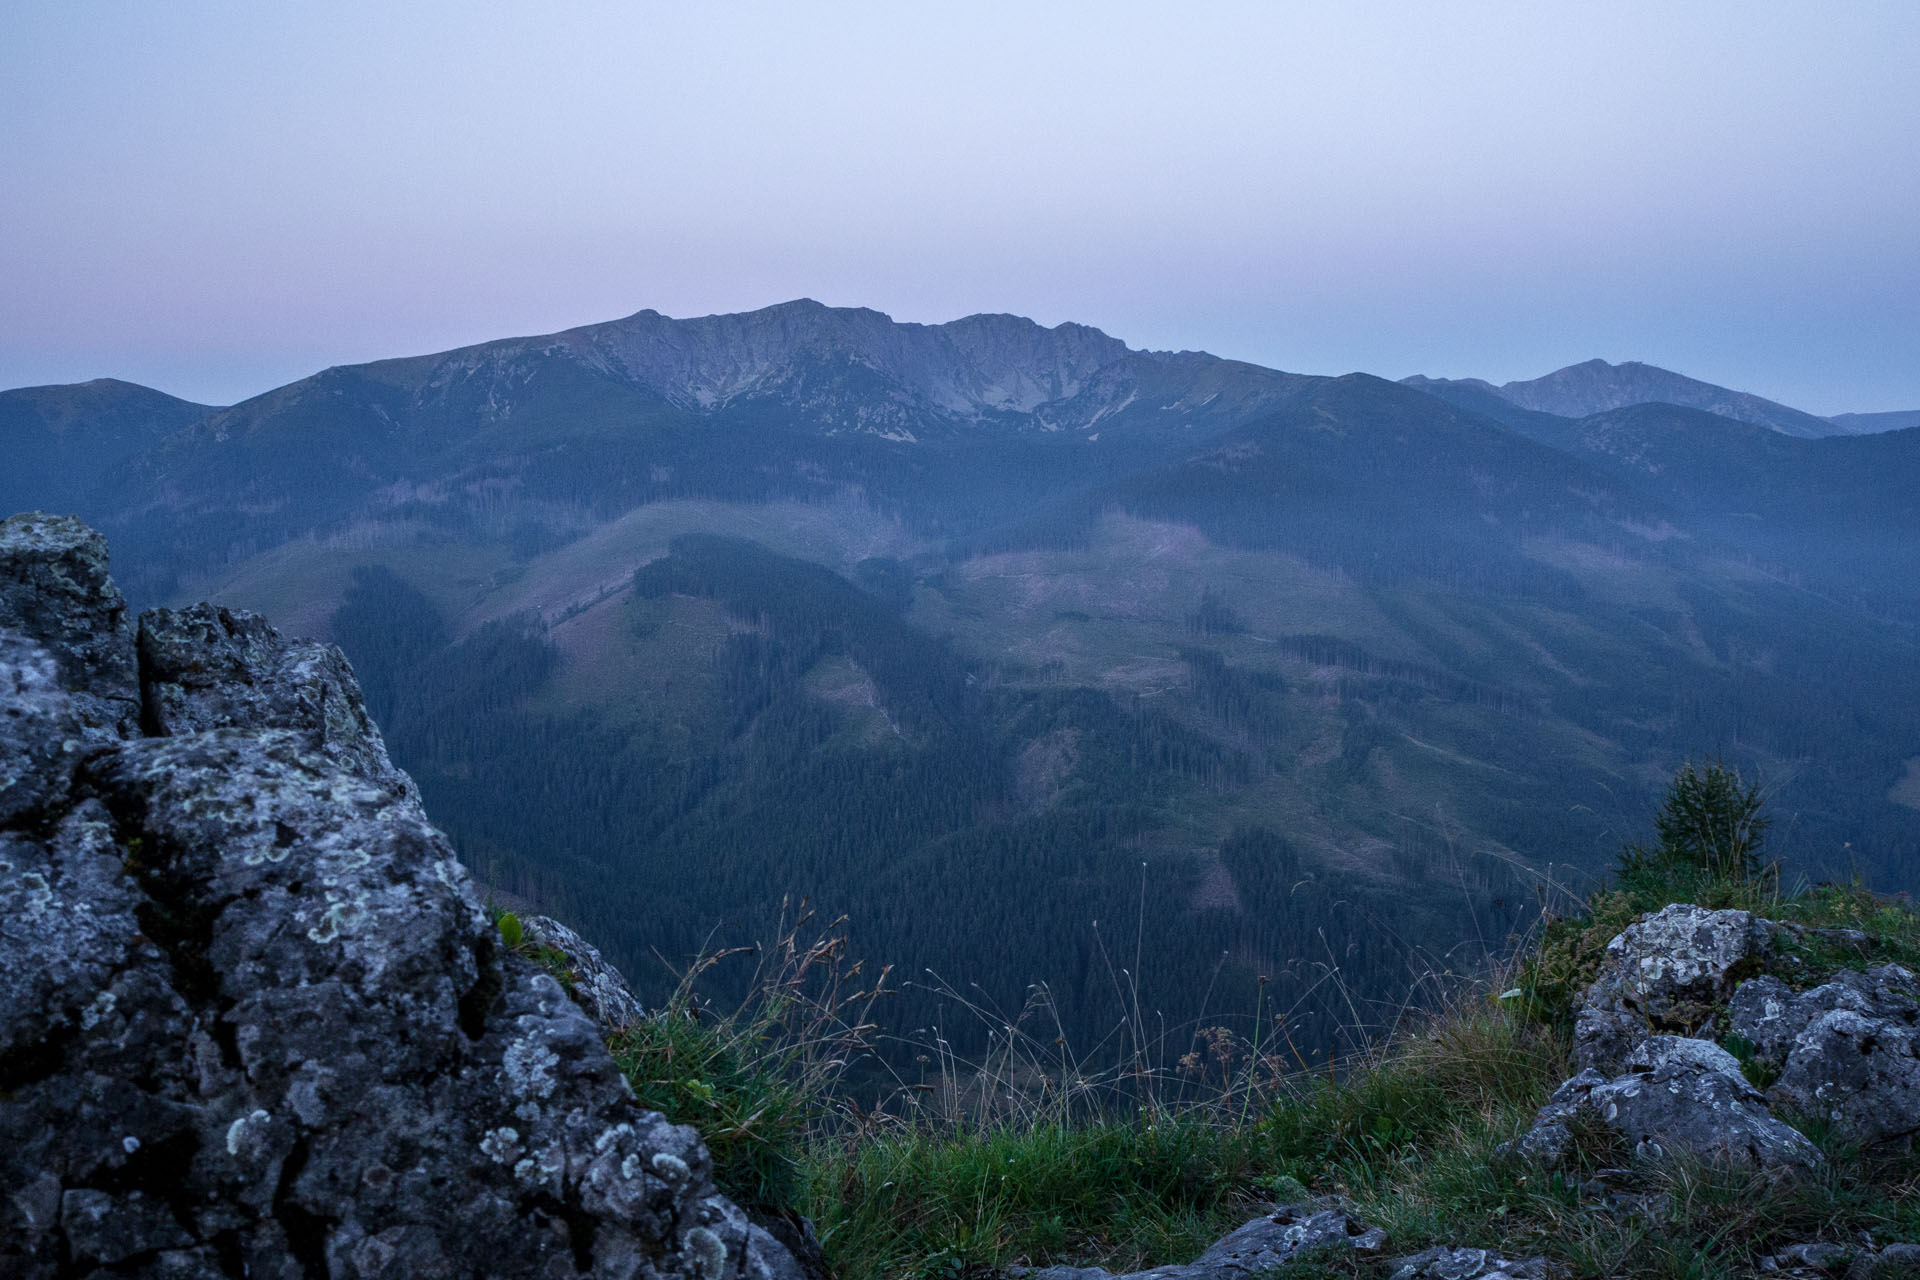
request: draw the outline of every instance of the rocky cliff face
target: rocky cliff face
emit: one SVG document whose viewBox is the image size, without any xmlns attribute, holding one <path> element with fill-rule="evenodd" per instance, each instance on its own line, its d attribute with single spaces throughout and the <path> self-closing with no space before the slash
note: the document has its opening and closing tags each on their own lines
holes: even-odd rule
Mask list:
<svg viewBox="0 0 1920 1280">
<path fill-rule="evenodd" d="M 700 419 L 716 415 L 775 422 L 803 434 L 877 437 L 902 444 L 976 435 L 984 427 L 992 437 L 1096 431 L 1178 433 L 1193 425 L 1240 421 L 1318 381 L 1203 354 L 1142 352 L 1092 327 L 1069 323 L 1050 328 L 1012 315 L 977 315 L 939 325 L 903 323 L 870 309 L 829 307 L 804 299 L 746 313 L 679 319 L 646 310 L 622 319 L 540 336 L 499 340 L 446 352 L 326 371 L 211 415 L 154 459 L 164 475 L 233 439 L 271 437 L 324 422 L 394 448 L 396 439 L 438 433 L 455 440 L 493 424 L 540 417 L 555 385 L 580 396 L 582 381 L 635 393 Z"/>
<path fill-rule="evenodd" d="M 442 1276 L 775 1277 L 795 1274 L 792 1258 L 715 1191 L 699 1135 L 636 1106 L 591 1020 L 554 981 L 500 946 L 452 849 L 426 818 L 410 780 L 390 763 L 345 661 L 333 647 L 283 639 L 260 619 L 207 606 L 144 614 L 135 630 L 107 572 L 103 541 L 74 519 L 27 516 L 0 522 L 0 1274 L 29 1278 L 95 1275 L 408 1278 Z"/>
</svg>

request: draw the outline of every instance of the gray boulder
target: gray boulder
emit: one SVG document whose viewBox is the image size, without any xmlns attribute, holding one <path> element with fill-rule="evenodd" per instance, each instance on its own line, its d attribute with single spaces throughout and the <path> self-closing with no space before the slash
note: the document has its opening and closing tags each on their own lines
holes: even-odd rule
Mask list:
<svg viewBox="0 0 1920 1280">
<path fill-rule="evenodd" d="M 35 512 L 0 519 L 0 631 L 11 631 L 41 646 L 52 658 L 86 735 L 109 740 L 138 732 L 139 715 L 137 668 L 126 603 L 109 577 L 106 540 L 76 518 Z"/>
<path fill-rule="evenodd" d="M 1602 972 L 1583 994 L 1575 1016 L 1574 1053 L 1578 1065 L 1612 1077 L 1622 1071 L 1637 1042 L 1649 1035 L 1690 1035 L 1701 1028 L 1730 997 L 1741 980 L 1754 974 L 1772 952 L 1772 932 L 1767 922 L 1741 910 L 1714 911 L 1688 904 L 1675 904 L 1644 918 L 1610 941 Z"/>
<path fill-rule="evenodd" d="M 1768 974 L 1743 982 L 1727 1005 L 1730 1030 L 1750 1045 L 1756 1058 L 1776 1066 L 1783 1066 L 1797 1038 L 1811 1022 L 1826 1013 L 1845 1010 L 1870 1018 L 1911 1025 L 1920 1021 L 1920 979 L 1901 965 L 1889 964 L 1864 971 L 1842 970 L 1817 987 L 1797 992 L 1779 979 Z"/>
<path fill-rule="evenodd" d="M 1510 1153 L 1550 1168 L 1562 1167 L 1572 1154 L 1577 1129 L 1583 1120 L 1613 1129 L 1644 1159 L 1663 1159 L 1675 1153 L 1756 1170 L 1808 1170 L 1821 1162 L 1820 1153 L 1806 1137 L 1771 1114 L 1764 1096 L 1746 1080 L 1735 1057 L 1710 1042 L 1675 1036 L 1653 1036 L 1642 1040 L 1628 1056 L 1624 1073 L 1611 1078 L 1590 1068 L 1564 1083 L 1537 1115 L 1529 1131 L 1514 1143 Z"/>
<path fill-rule="evenodd" d="M 1395 1261 L 1390 1280 L 1554 1280 L 1566 1271 L 1540 1256 L 1525 1259 L 1511 1259 L 1489 1249 L 1437 1247 Z"/>
<path fill-rule="evenodd" d="M 1727 1010 L 1732 1032 L 1752 1046 L 1754 1057 L 1779 1072 L 1768 1094 L 1775 1104 L 1828 1121 L 1842 1137 L 1867 1145 L 1908 1144 L 1920 1129 L 1920 979 L 1902 966 L 1889 964 L 1865 972 L 1843 971 L 1814 989 L 1795 993 L 1782 982 L 1766 975 L 1741 984 Z"/>
<path fill-rule="evenodd" d="M 521 919 L 526 940 L 560 954 L 568 967 L 573 996 L 606 1033 L 616 1032 L 646 1017 L 645 1009 L 617 968 L 605 960 L 599 951 L 572 929 L 549 917 L 536 915 Z"/>
<path fill-rule="evenodd" d="M 1787 1279 L 1799 1277 L 1809 1280 L 1891 1280 L 1895 1277 L 1920 1276 L 1920 1245 L 1898 1242 L 1879 1247 L 1863 1240 L 1850 1244 L 1815 1242 L 1790 1246 L 1759 1260 L 1760 1272 Z"/>
<path fill-rule="evenodd" d="M 14 632 L 0 631 L 0 828 L 19 822 L 63 799 L 80 758 L 84 729 L 67 690 L 62 686 L 57 662 L 43 647 Z"/>
<path fill-rule="evenodd" d="M 1192 1263 L 1157 1267 L 1117 1276 L 1101 1268 L 1054 1267 L 1023 1273 L 1029 1280 L 1248 1280 L 1319 1249 L 1351 1249 L 1374 1255 L 1385 1245 L 1385 1232 L 1358 1221 L 1332 1202 L 1316 1201 L 1280 1207 L 1274 1213 L 1252 1220 L 1215 1243 Z"/>
<path fill-rule="evenodd" d="M 421 811 L 414 788 L 388 761 L 337 651 L 285 642 L 257 619 L 206 609 L 148 616 L 136 679 L 132 633 L 107 582 L 99 540 L 65 522 L 9 521 L 0 548 L 7 626 L 0 634 L 0 916 L 0 1274 L 25 1280 L 88 1274 L 277 1277 L 573 1276 L 785 1280 L 800 1274 L 790 1254 L 715 1190 L 699 1135 L 637 1106 L 590 1018 L 545 974 L 500 946 L 451 847 Z"/>
<path fill-rule="evenodd" d="M 1798 1036 L 1781 1075 L 1769 1092 L 1784 1105 L 1827 1121 L 1845 1138 L 1868 1145 L 1907 1144 L 1920 1129 L 1920 1033 L 1912 1024 L 1865 1016 L 1844 1008 L 1820 1015 Z"/>
<path fill-rule="evenodd" d="M 151 609 L 140 617 L 137 640 L 145 728 L 151 735 L 170 736 L 230 727 L 283 729 L 302 733 L 308 750 L 317 751 L 350 773 L 373 780 L 418 799 L 412 780 L 390 763 L 380 732 L 366 712 L 361 692 L 345 656 L 333 645 L 283 638 L 259 615 L 201 603 L 183 610 Z"/>
</svg>

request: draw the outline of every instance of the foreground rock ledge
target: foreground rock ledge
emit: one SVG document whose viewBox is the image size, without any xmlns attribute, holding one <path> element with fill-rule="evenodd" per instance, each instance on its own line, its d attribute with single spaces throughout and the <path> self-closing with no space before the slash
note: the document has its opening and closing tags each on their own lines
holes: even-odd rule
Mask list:
<svg viewBox="0 0 1920 1280">
<path fill-rule="evenodd" d="M 333 647 L 285 640 L 258 618 L 209 606 L 144 615 L 136 637 L 106 569 L 104 542 L 76 520 L 36 515 L 0 521 L 0 1275 L 28 1280 L 73 1276 L 392 1277 L 787 1277 L 799 1274 L 790 1255 L 715 1191 L 699 1135 L 638 1107 L 592 1022 L 552 979 L 501 948 L 450 845 L 425 817 L 411 782 L 391 764 L 345 662 Z"/>
<path fill-rule="evenodd" d="M 1742 910 L 1713 910 L 1682 902 L 1643 917 L 1610 941 L 1602 969 L 1575 1006 L 1574 1054 L 1582 1071 L 1561 1085 L 1525 1133 L 1503 1151 L 1555 1169 L 1568 1163 L 1577 1121 L 1583 1115 L 1615 1130 L 1641 1158 L 1681 1154 L 1747 1168 L 1802 1175 L 1824 1162 L 1817 1146 L 1774 1112 L 1823 1121 L 1835 1138 L 1881 1154 L 1910 1150 L 1920 1130 L 1920 978 L 1897 964 L 1829 973 L 1819 985 L 1801 990 L 1765 968 L 1772 966 L 1807 984 L 1817 976 L 1794 951 L 1810 942 L 1863 960 L 1870 950 L 1866 935 L 1851 929 L 1818 929 L 1762 918 Z M 1771 1082 L 1764 1092 L 1746 1077 Z"/>
</svg>

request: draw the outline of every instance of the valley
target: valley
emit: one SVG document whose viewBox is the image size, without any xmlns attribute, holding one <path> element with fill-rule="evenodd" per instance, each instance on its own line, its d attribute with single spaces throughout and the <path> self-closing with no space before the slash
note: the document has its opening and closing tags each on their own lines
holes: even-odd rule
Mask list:
<svg viewBox="0 0 1920 1280">
<path fill-rule="evenodd" d="M 1711 386 L 1693 398 L 1779 423 L 1652 403 L 1559 417 L 1486 384 L 1299 377 L 1193 353 L 1139 353 L 1093 330 L 990 316 L 938 327 L 798 303 L 747 315 L 675 322 L 659 316 L 323 374 L 165 433 L 162 444 L 61 481 L 112 539 L 116 574 L 138 603 L 211 599 L 344 646 L 395 756 L 480 879 L 579 926 L 652 993 L 701 951 L 767 936 L 787 899 L 848 915 L 857 946 L 906 975 L 895 1019 L 976 1051 L 989 1029 L 954 993 L 1010 1021 L 1040 992 L 1065 1036 L 1096 1053 L 1139 1008 L 1163 1020 L 1172 1047 L 1202 1021 L 1244 1021 L 1268 977 L 1302 1055 L 1317 1060 L 1387 1023 L 1428 977 L 1475 970 L 1593 883 L 1682 759 L 1721 756 L 1764 781 L 1788 875 L 1904 886 L 1920 849 L 1909 800 L 1920 708 L 1918 431 L 1814 436 L 1797 412 Z M 1643 365 L 1574 379 L 1618 391 Z"/>
</svg>

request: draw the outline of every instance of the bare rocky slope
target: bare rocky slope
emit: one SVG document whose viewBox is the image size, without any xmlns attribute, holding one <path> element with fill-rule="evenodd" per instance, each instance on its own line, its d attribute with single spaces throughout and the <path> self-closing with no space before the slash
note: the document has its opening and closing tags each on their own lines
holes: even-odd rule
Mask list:
<svg viewBox="0 0 1920 1280">
<path fill-rule="evenodd" d="M 258 618 L 209 606 L 146 612 L 135 627 L 107 571 L 104 541 L 76 519 L 26 515 L 0 522 L 0 1274 L 30 1280 L 70 1276 L 433 1277 L 438 1276 L 785 1277 L 799 1274 L 791 1255 L 715 1190 L 700 1136 L 636 1105 L 593 1020 L 552 979 L 502 947 L 448 841 L 428 822 L 411 781 L 393 766 L 337 648 L 283 639 Z"/>
</svg>

